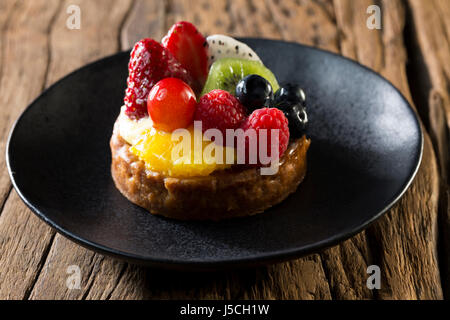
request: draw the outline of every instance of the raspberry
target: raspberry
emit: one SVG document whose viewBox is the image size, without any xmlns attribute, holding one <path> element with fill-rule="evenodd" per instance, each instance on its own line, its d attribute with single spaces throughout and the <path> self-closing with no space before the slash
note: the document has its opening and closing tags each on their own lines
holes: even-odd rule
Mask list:
<svg viewBox="0 0 450 320">
<path fill-rule="evenodd" d="M 259 158 L 259 148 L 260 130 L 265 129 L 267 130 L 267 146 L 266 153 L 268 157 L 271 157 L 272 133 L 272 129 L 279 129 L 279 142 L 278 149 L 280 159 L 286 150 L 288 145 L 290 136 L 289 129 L 288 120 L 282 111 L 276 108 L 262 108 L 254 111 L 246 120 L 242 125 L 242 129 L 245 131 L 252 129 L 256 131 L 257 141 L 257 163 L 260 164 L 261 162 Z M 250 134 L 246 134 L 246 156 L 247 162 L 253 158 L 249 158 L 249 142 L 248 137 L 252 136 Z"/>
<path fill-rule="evenodd" d="M 129 64 L 129 76 L 127 82 L 127 88 L 124 101 L 126 108 L 126 114 L 132 119 L 138 119 L 147 115 L 147 101 L 148 95 L 151 89 L 156 83 L 165 78 L 171 77 L 178 78 L 189 84 L 192 83 L 192 80 L 187 72 L 168 50 L 152 39 L 144 39 L 136 43 L 132 52 Z"/>
<path fill-rule="evenodd" d="M 245 109 L 237 99 L 227 91 L 216 89 L 203 96 L 197 104 L 194 120 L 197 121 L 202 121 L 203 132 L 209 129 L 217 129 L 221 131 L 225 140 L 226 134 L 226 129 L 238 129 L 245 117 Z"/>
</svg>

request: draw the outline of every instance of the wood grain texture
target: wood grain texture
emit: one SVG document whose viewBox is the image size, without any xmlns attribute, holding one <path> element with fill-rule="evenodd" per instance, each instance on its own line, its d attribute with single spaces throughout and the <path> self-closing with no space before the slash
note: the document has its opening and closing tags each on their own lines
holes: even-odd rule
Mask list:
<svg viewBox="0 0 450 320">
<path fill-rule="evenodd" d="M 278 26 L 284 40 L 297 42 L 321 48 L 334 52 L 339 52 L 339 47 L 338 30 L 336 27 L 334 10 L 332 10 L 333 5 L 331 0 L 315 1 L 300 1 L 290 0 L 286 1 L 270 0 L 265 0 L 272 14 L 274 23 Z"/>
<path fill-rule="evenodd" d="M 11 106 L 7 113 L 9 124 L 17 118 L 18 114 L 44 87 L 77 67 L 118 50 L 118 31 L 129 6 L 129 2 L 119 1 L 112 5 L 110 1 L 94 2 L 70 1 L 70 4 L 78 4 L 82 10 L 82 36 L 75 31 L 68 30 L 65 23 L 67 16 L 65 10 L 69 3 L 42 1 L 19 1 L 14 7 L 10 20 L 12 24 L 4 28 L 4 38 L 7 44 L 2 53 L 3 62 L 1 89 L 3 106 Z M 20 299 L 28 297 L 32 291 L 39 275 L 49 276 L 46 287 L 55 289 L 45 293 L 49 297 L 57 297 L 52 295 L 59 287 L 51 273 L 40 273 L 44 264 L 47 271 L 52 264 L 46 263 L 46 259 L 49 249 L 55 233 L 30 212 L 13 192 L 6 203 L 0 219 L 1 251 L 0 267 L 2 280 L 0 284 L 0 297 Z M 99 33 L 103 25 L 117 25 L 111 29 L 105 27 L 103 33 Z M 55 44 L 67 51 L 63 54 L 54 48 Z M 69 240 L 61 238 L 56 244 Z M 23 61 L 33 61 L 33 64 L 24 64 Z M 37 291 L 33 291 L 33 297 L 39 296 Z M 60 268 L 65 273 L 68 265 Z M 65 282 L 61 283 L 63 288 L 66 288 Z M 91 48 L 89 51 L 86 44 L 90 44 Z M 50 38 L 49 32 L 55 30 Z M 78 249 L 73 243 L 69 244 Z M 57 235 L 56 240 L 61 237 Z M 6 172 L 2 172 L 6 177 Z"/>
<path fill-rule="evenodd" d="M 165 23 L 166 5 L 164 1 L 157 1 L 135 0 L 124 22 L 121 32 L 121 50 L 130 50 L 136 42 L 144 38 L 148 38 L 161 39 L 165 31 Z"/>
<path fill-rule="evenodd" d="M 436 250 L 437 244 L 437 234 L 438 176 L 435 158 L 429 137 L 425 133 L 425 145 L 422 165 L 413 184 L 399 204 L 394 207 L 390 212 L 372 227 L 368 231 L 370 242 L 376 244 L 376 249 L 373 253 L 375 262 L 385 269 L 382 289 L 378 293 L 379 298 L 396 299 L 413 299 L 420 298 L 425 299 L 442 298 Z M 380 1 L 383 15 L 383 27 L 381 31 L 364 28 L 368 15 L 361 15 L 372 2 L 362 1 L 351 2 L 347 0 L 335 0 L 335 5 L 338 23 L 343 41 L 341 45 L 343 54 L 355 59 L 379 72 L 388 79 L 412 102 L 406 72 L 407 55 L 403 41 L 403 31 L 405 19 L 404 8 L 401 1 Z M 417 272 L 422 275 L 417 278 Z"/>
<path fill-rule="evenodd" d="M 9 193 L 11 186 L 6 168 L 4 155 L 7 135 L 13 122 L 30 102 L 42 91 L 46 76 L 49 57 L 48 52 L 48 31 L 58 6 L 58 1 L 42 1 L 32 1 L 2 2 L 2 11 L 9 15 L 0 19 L 2 24 L 1 45 L 1 59 L 0 101 L 3 111 L 0 124 L 2 134 L 1 147 L 1 156 L 0 189 L 4 204 L 0 219 L 0 298 L 17 299 L 26 298 L 43 263 L 42 259 L 48 250 L 48 246 L 53 236 L 53 231 L 37 219 L 25 206 L 14 191 Z M 24 61 L 34 61 L 25 65 Z"/>
<path fill-rule="evenodd" d="M 54 233 L 26 209 L 14 191 L 10 194 L 0 217 L 0 298 L 63 299 L 371 299 L 437 299 L 443 298 L 437 253 L 439 181 L 438 167 L 430 138 L 426 133 L 423 162 L 416 179 L 405 196 L 386 216 L 367 230 L 335 247 L 304 258 L 261 268 L 217 273 L 187 273 L 152 269 L 135 266 L 93 253 Z M 435 41 L 447 40 L 450 14 L 446 0 L 433 0 L 440 10 L 420 7 L 420 14 L 413 6 L 429 2 L 418 0 L 403 1 L 399 0 L 377 0 L 383 11 L 383 30 L 366 29 L 366 10 L 373 0 L 267 0 L 199 1 L 179 0 L 151 1 L 142 0 L 58 1 L 7 1 L 0 2 L 0 45 L 0 102 L 9 106 L 0 120 L 0 127 L 5 133 L 22 108 L 46 86 L 78 67 L 121 49 L 126 50 L 142 37 L 161 38 L 173 22 L 180 20 L 192 21 L 206 34 L 222 33 L 238 36 L 255 36 L 300 42 L 343 54 L 383 74 L 412 102 L 406 68 L 408 55 L 404 40 L 405 9 L 411 9 L 415 27 L 420 19 L 429 33 L 440 33 Z M 430 129 L 440 155 L 445 147 L 440 137 L 448 123 L 442 114 L 447 114 L 448 74 L 445 52 L 438 51 L 440 56 L 436 56 L 435 51 L 424 60 L 425 65 L 436 78 L 429 103 Z M 82 30 L 68 30 L 65 26 L 67 4 L 78 4 L 82 11 Z M 383 279 L 381 291 L 372 291 L 366 288 L 367 265 L 380 265 Z M 80 265 L 82 278 L 80 290 L 69 290 L 66 285 L 69 265 Z M 11 187 L 6 172 L 0 172 L 0 193 L 5 200 Z M 417 33 L 420 51 L 427 52 L 434 48 Z M 26 90 L 20 96 L 11 92 L 11 85 L 21 83 Z M 26 59 L 40 59 L 33 68 L 24 69 L 21 62 Z M 439 23 L 427 24 L 430 13 L 440 18 Z M 25 36 L 33 40 L 24 47 L 21 42 Z M 12 13 L 9 19 L 4 12 Z"/>
<path fill-rule="evenodd" d="M 440 203 L 441 261 L 442 282 L 446 291 L 446 296 L 450 296 L 450 210 L 449 201 L 450 155 L 450 145 L 449 141 L 450 135 L 450 2 L 443 0 L 434 0 L 426 2 L 415 0 L 408 0 L 411 21 L 409 33 L 410 40 L 415 50 L 411 67 L 414 79 L 417 101 L 428 120 L 428 127 L 437 155 L 441 178 Z"/>
<path fill-rule="evenodd" d="M 16 1 L 0 2 L 0 12 L 5 13 L 0 15 L 0 82 L 3 77 L 6 61 L 7 54 L 6 50 L 7 46 L 7 30 L 9 30 L 11 23 L 11 18 L 16 5 Z M 0 173 L 0 202 L 3 206 L 11 190 L 11 185 L 9 177 L 6 170 L 2 170 L 6 167 L 5 159 L 2 155 L 0 158 L 0 165 L 2 169 Z M 7 114 L 0 120 L 1 130 L 1 137 L 6 137 L 11 125 L 11 120 L 9 120 Z M 6 143 L 3 138 L 0 142 L 0 149 L 4 155 Z M 0 93 L 2 93 L 2 86 L 0 86 Z"/>
<path fill-rule="evenodd" d="M 52 58 L 49 65 L 48 83 L 54 82 L 62 76 L 85 64 L 119 51 L 119 30 L 130 8 L 131 1 L 115 0 L 116 1 L 105 0 L 95 1 L 81 0 L 77 1 L 67 0 L 62 5 L 55 22 L 50 31 L 50 51 Z M 113 288 L 123 264 L 108 258 L 105 262 L 103 257 L 76 245 L 57 233 L 53 242 L 44 266 L 30 294 L 30 299 L 80 299 L 92 297 L 105 299 L 108 295 L 108 287 Z M 65 9 L 72 4 L 79 5 L 82 15 L 81 30 L 68 30 L 65 23 L 68 16 Z M 65 285 L 68 277 L 67 268 L 72 265 L 80 266 L 82 273 L 82 290 L 70 289 Z M 98 288 L 91 293 L 93 287 L 95 290 L 96 276 L 99 272 L 105 275 L 111 275 L 107 281 L 101 282 L 102 288 Z"/>
</svg>

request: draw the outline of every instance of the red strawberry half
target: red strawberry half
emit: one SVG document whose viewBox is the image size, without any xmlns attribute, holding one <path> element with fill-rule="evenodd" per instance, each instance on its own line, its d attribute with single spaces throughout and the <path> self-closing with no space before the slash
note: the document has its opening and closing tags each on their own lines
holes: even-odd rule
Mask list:
<svg viewBox="0 0 450 320">
<path fill-rule="evenodd" d="M 124 101 L 126 108 L 126 114 L 132 119 L 138 119 L 147 115 L 147 100 L 149 92 L 154 85 L 162 79 L 171 77 L 178 78 L 189 84 L 192 84 L 192 79 L 187 71 L 176 59 L 170 51 L 157 42 L 151 39 L 144 39 L 136 43 L 132 52 L 129 64 L 129 76 L 127 82 L 127 88 Z"/>
<path fill-rule="evenodd" d="M 198 31 L 194 25 L 188 22 L 182 21 L 173 25 L 166 36 L 162 39 L 162 43 L 176 58 L 190 74 L 194 80 L 193 89 L 197 94 L 201 92 L 206 81 L 208 73 L 207 44 L 205 37 Z"/>
</svg>

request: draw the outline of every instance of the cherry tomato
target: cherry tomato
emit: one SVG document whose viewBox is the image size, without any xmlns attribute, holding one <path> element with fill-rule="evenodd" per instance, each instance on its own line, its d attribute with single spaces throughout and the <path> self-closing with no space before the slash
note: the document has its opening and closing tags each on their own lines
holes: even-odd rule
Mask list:
<svg viewBox="0 0 450 320">
<path fill-rule="evenodd" d="M 189 85 L 177 78 L 165 78 L 157 83 L 151 90 L 149 94 L 147 104 L 148 112 L 153 122 L 153 125 L 156 129 L 171 132 L 180 128 L 186 128 L 192 123 L 196 105 L 196 99 L 195 94 Z"/>
</svg>

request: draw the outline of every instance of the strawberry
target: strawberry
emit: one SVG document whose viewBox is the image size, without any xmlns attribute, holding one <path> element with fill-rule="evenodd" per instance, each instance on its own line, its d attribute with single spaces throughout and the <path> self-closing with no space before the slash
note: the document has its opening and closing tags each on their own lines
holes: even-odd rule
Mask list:
<svg viewBox="0 0 450 320">
<path fill-rule="evenodd" d="M 144 39 L 136 43 L 132 52 L 129 64 L 129 76 L 127 82 L 127 88 L 124 101 L 126 108 L 126 115 L 132 119 L 139 119 L 147 115 L 147 101 L 148 95 L 152 87 L 162 79 L 171 77 L 178 78 L 191 85 L 192 80 L 186 69 L 182 67 L 170 51 L 157 42 L 151 39 Z"/>
<path fill-rule="evenodd" d="M 194 80 L 193 87 L 194 90 L 198 95 L 204 87 L 208 73 L 207 41 L 204 36 L 198 31 L 194 25 L 188 22 L 182 21 L 173 25 L 166 36 L 162 40 L 162 45 L 167 48 L 190 74 Z"/>
</svg>

